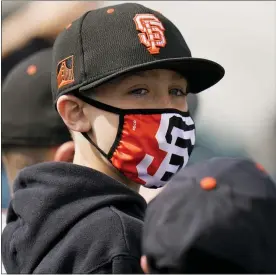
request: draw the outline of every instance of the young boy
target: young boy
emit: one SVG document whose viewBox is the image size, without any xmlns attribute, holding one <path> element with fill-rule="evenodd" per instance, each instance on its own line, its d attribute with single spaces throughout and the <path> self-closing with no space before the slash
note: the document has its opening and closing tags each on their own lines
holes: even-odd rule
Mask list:
<svg viewBox="0 0 276 275">
<path fill-rule="evenodd" d="M 120 5 L 99 9 L 85 14 L 66 28 L 55 41 L 53 56 L 53 70 L 52 87 L 53 97 L 57 110 L 73 136 L 75 144 L 74 164 L 64 164 L 50 163 L 36 166 L 23 170 L 17 179 L 15 197 L 10 208 L 10 224 L 3 236 L 4 244 L 3 256 L 9 264 L 10 272 L 35 273 L 140 273 L 140 242 L 146 203 L 138 193 L 140 184 L 153 189 L 163 186 L 187 163 L 195 142 L 195 128 L 186 103 L 186 93 L 197 93 L 212 86 L 223 77 L 224 71 L 221 66 L 211 61 L 192 58 L 190 51 L 180 32 L 169 20 L 159 13 L 138 4 L 126 3 Z"/>
</svg>

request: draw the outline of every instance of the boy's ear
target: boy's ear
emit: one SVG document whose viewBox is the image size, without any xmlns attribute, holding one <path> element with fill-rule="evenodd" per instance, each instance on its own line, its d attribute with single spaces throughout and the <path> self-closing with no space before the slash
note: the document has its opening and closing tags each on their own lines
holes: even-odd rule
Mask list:
<svg viewBox="0 0 276 275">
<path fill-rule="evenodd" d="M 147 260 L 147 258 L 144 254 L 141 258 L 140 263 L 141 267 L 145 274 L 149 274 L 150 273 L 149 270 Z"/>
<path fill-rule="evenodd" d="M 91 129 L 90 121 L 89 120 L 86 116 L 83 110 L 85 104 L 83 101 L 76 97 L 72 95 L 63 95 L 57 99 L 57 109 L 64 122 L 67 126 L 70 129 L 77 132 L 89 132 Z"/>
</svg>

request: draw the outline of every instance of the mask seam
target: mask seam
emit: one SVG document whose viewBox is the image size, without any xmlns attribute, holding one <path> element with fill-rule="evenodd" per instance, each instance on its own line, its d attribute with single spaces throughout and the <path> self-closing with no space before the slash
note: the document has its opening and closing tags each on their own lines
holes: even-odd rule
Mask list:
<svg viewBox="0 0 276 275">
<path fill-rule="evenodd" d="M 113 155 L 115 151 L 119 145 L 119 144 L 121 140 L 123 131 L 124 123 L 124 117 L 126 116 L 122 115 L 119 115 L 119 123 L 117 132 L 115 140 L 107 155 L 109 161 L 111 162 L 111 158 Z"/>
</svg>

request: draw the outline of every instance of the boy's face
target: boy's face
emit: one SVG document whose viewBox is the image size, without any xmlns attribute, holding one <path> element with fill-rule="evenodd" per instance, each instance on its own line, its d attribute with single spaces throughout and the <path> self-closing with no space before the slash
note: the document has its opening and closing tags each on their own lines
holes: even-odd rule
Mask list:
<svg viewBox="0 0 276 275">
<path fill-rule="evenodd" d="M 94 89 L 92 93 L 86 92 L 87 96 L 106 104 L 123 109 L 157 109 L 172 108 L 187 112 L 188 108 L 186 98 L 186 94 L 187 82 L 184 77 L 174 71 L 157 69 L 159 70 L 150 70 L 137 73 L 116 79 L 100 86 Z M 119 115 L 98 109 L 71 95 L 65 95 L 58 98 L 57 107 L 59 112 L 67 126 L 72 130 L 76 132 L 87 132 L 91 137 L 104 152 L 108 153 L 115 140 L 118 129 L 119 121 Z"/>
<path fill-rule="evenodd" d="M 137 73 L 121 78 L 116 79 L 93 90 L 93 92 L 89 96 L 100 102 L 122 109 L 157 109 L 172 108 L 187 112 L 188 108 L 186 98 L 187 81 L 179 74 L 173 71 L 167 70 L 151 70 Z M 109 113 L 86 104 L 85 111 L 90 121 L 93 130 L 94 136 L 98 142 L 98 146 L 106 151 L 107 153 L 115 139 L 119 122 L 119 116 L 112 113 Z"/>
</svg>

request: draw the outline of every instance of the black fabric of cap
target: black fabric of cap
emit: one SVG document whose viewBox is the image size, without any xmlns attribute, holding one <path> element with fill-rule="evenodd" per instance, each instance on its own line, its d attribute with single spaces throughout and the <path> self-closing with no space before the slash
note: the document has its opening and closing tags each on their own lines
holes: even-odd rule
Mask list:
<svg viewBox="0 0 276 275">
<path fill-rule="evenodd" d="M 62 95 L 78 89 L 82 91 L 95 87 L 112 79 L 127 73 L 137 71 L 151 69 L 171 69 L 183 74 L 188 80 L 190 93 L 197 93 L 212 86 L 220 80 L 224 75 L 224 69 L 218 64 L 209 60 L 191 57 L 191 53 L 182 35 L 175 25 L 168 19 L 158 12 L 139 4 L 129 3 L 124 3 L 87 12 L 59 35 L 55 41 L 53 55 L 53 68 L 52 89 L 54 102 Z M 145 45 L 141 43 L 138 36 L 141 32 L 137 29 L 133 18 L 138 14 L 152 14 L 158 18 L 165 28 L 164 33 L 166 40 L 166 46 L 160 48 L 160 54 L 151 54 Z M 73 70 L 73 78 L 63 86 L 58 85 L 57 77 L 59 72 L 58 64 L 66 58 L 70 58 L 70 64 L 66 67 Z"/>
<path fill-rule="evenodd" d="M 52 41 L 47 40 L 42 38 L 34 38 L 21 48 L 13 52 L 7 56 L 1 59 L 1 71 L 2 83 L 9 73 L 17 64 L 25 59 L 26 59 L 35 53 L 42 50 L 52 47 L 53 45 Z"/>
<path fill-rule="evenodd" d="M 46 146 L 59 145 L 67 141 L 71 140 L 70 133 L 54 107 L 52 102 L 51 87 L 51 73 L 52 51 L 51 48 L 38 52 L 24 60 L 14 67 L 5 80 L 2 87 L 2 147 L 27 146 Z"/>
<path fill-rule="evenodd" d="M 147 256 L 150 267 L 152 273 L 276 273 L 276 189 L 275 184 L 266 173 L 261 170 L 250 160 L 230 158 L 214 158 L 186 168 L 184 172 L 186 176 L 183 182 L 171 182 L 154 200 L 149 203 L 144 224 L 143 245 L 143 254 Z M 216 188 L 207 190 L 202 188 L 200 182 L 207 177 L 216 178 Z"/>
</svg>

